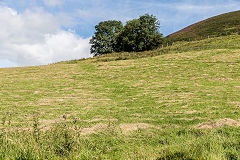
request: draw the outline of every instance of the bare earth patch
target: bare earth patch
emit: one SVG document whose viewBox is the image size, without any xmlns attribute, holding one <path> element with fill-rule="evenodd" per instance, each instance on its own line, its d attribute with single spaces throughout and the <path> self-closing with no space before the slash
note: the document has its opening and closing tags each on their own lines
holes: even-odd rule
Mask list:
<svg viewBox="0 0 240 160">
<path fill-rule="evenodd" d="M 235 120 L 227 118 L 223 119 L 220 119 L 214 122 L 209 122 L 200 124 L 196 126 L 196 128 L 201 129 L 208 129 L 219 128 L 224 126 L 227 125 L 227 126 L 240 127 L 240 120 Z"/>
<path fill-rule="evenodd" d="M 152 125 L 144 123 L 137 123 L 133 124 L 121 124 L 120 127 L 123 132 L 127 132 L 134 131 L 140 129 L 146 129 L 154 126 L 152 126 Z"/>
</svg>

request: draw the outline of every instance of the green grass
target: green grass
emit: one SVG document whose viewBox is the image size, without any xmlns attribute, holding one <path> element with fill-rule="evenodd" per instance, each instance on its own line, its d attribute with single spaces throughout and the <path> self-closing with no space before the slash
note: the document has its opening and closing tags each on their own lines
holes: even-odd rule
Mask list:
<svg viewBox="0 0 240 160">
<path fill-rule="evenodd" d="M 0 69 L 0 121 L 0 159 L 157 159 L 161 160 L 174 159 L 233 159 L 240 159 L 240 114 L 239 110 L 240 102 L 240 61 L 239 36 L 230 36 L 193 42 L 180 42 L 170 47 L 142 53 L 130 53 L 111 54 L 86 60 L 63 62 L 45 66 Z"/>
<path fill-rule="evenodd" d="M 174 39 L 175 40 L 192 40 L 206 38 L 209 36 L 211 37 L 214 36 L 218 36 L 229 35 L 233 33 L 238 33 L 240 30 L 240 11 L 234 11 L 236 12 L 231 12 L 223 14 L 210 18 L 187 27 L 180 31 L 172 34 L 167 37 Z"/>
<path fill-rule="evenodd" d="M 152 57 L 167 54 L 180 53 L 185 52 L 196 51 L 200 51 L 214 49 L 238 49 L 240 46 L 240 36 L 236 35 L 232 35 L 230 36 L 218 37 L 205 39 L 203 40 L 187 42 L 182 41 L 180 42 L 176 42 L 172 44 L 167 47 L 165 46 L 155 50 L 142 52 L 128 53 L 129 52 L 111 53 L 96 57 L 93 59 L 89 61 L 93 62 L 101 62 L 116 61 L 120 60 L 137 59 L 141 58 Z M 64 64 L 76 64 L 76 63 L 84 61 L 84 59 L 80 60 L 76 60 L 72 61 L 62 62 Z"/>
</svg>

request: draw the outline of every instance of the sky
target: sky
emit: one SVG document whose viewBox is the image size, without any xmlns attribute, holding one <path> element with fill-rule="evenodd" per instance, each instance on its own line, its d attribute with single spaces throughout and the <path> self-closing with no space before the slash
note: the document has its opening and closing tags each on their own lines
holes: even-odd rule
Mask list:
<svg viewBox="0 0 240 160">
<path fill-rule="evenodd" d="M 69 60 L 91 57 L 89 41 L 94 34 L 95 30 L 94 28 L 99 22 L 107 20 L 119 20 L 125 23 L 129 20 L 136 18 L 147 13 L 152 14 L 158 18 L 161 24 L 160 31 L 165 36 L 170 34 L 198 21 L 227 12 L 240 10 L 240 0 L 0 0 L 0 68 L 9 67 L 20 67 L 25 66 L 44 65 Z"/>
</svg>

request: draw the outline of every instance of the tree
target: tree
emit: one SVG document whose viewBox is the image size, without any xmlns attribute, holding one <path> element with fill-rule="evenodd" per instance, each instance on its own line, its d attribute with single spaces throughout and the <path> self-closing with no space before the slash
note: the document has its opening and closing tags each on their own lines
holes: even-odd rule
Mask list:
<svg viewBox="0 0 240 160">
<path fill-rule="evenodd" d="M 155 48 L 159 47 L 160 44 L 162 44 L 162 34 L 159 32 L 160 24 L 156 17 L 152 15 L 146 14 L 137 19 L 134 19 L 127 22 L 122 31 L 117 34 L 116 35 L 116 41 L 114 42 L 114 46 L 115 50 L 120 52 L 123 51 L 132 52 L 136 52 L 155 49 Z"/>
<path fill-rule="evenodd" d="M 91 47 L 91 53 L 95 56 L 113 52 L 120 52 L 124 51 L 129 52 L 136 52 L 155 49 L 160 46 L 163 42 L 162 35 L 159 31 L 160 24 L 156 17 L 152 15 L 146 14 L 142 16 L 141 15 L 138 19 L 134 19 L 127 22 L 124 27 L 120 21 L 107 21 L 101 22 L 95 26 L 96 31 L 95 34 L 90 41 Z"/>
<path fill-rule="evenodd" d="M 95 56 L 101 55 L 103 54 L 110 53 L 115 51 L 113 43 L 115 42 L 116 34 L 121 31 L 123 27 L 122 22 L 118 21 L 110 20 L 112 21 L 107 21 L 101 22 L 97 25 L 95 27 L 96 31 L 95 34 L 90 40 L 91 47 L 90 52 Z"/>
<path fill-rule="evenodd" d="M 127 52 L 136 51 L 138 47 L 138 44 L 136 42 L 139 36 L 140 28 L 141 25 L 139 20 L 137 19 L 133 19 L 135 20 L 128 21 L 126 25 L 124 26 L 123 30 L 116 35 L 116 40 L 114 44 L 114 49 L 115 47 L 117 52 L 125 51 Z"/>
</svg>

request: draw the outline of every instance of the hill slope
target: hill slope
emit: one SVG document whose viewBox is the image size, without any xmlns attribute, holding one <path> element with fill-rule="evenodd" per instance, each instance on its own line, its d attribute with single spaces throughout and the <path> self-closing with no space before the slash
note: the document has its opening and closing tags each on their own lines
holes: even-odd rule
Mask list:
<svg viewBox="0 0 240 160">
<path fill-rule="evenodd" d="M 221 15 L 210 18 L 194 24 L 187 27 L 183 29 L 168 36 L 170 38 L 172 38 L 176 40 L 183 40 L 196 39 L 205 38 L 209 36 L 217 36 L 228 35 L 234 33 L 236 33 L 240 31 L 240 11 L 236 11 L 234 12 L 226 13 Z"/>
<path fill-rule="evenodd" d="M 128 53 L 124 53 L 120 56 L 113 54 L 86 60 L 65 62 L 44 66 L 16 68 L 0 69 L 0 83 L 1 87 L 0 94 L 0 159 L 142 159 L 230 159 L 240 159 L 239 140 L 240 115 L 239 111 L 240 101 L 240 62 L 239 37 L 231 36 L 188 43 L 183 42 L 167 48 L 169 54 L 151 57 L 147 57 L 155 52 L 160 54 L 162 50 L 140 53 L 144 58 L 124 60 L 118 60 L 124 58 L 133 58 Z"/>
</svg>

